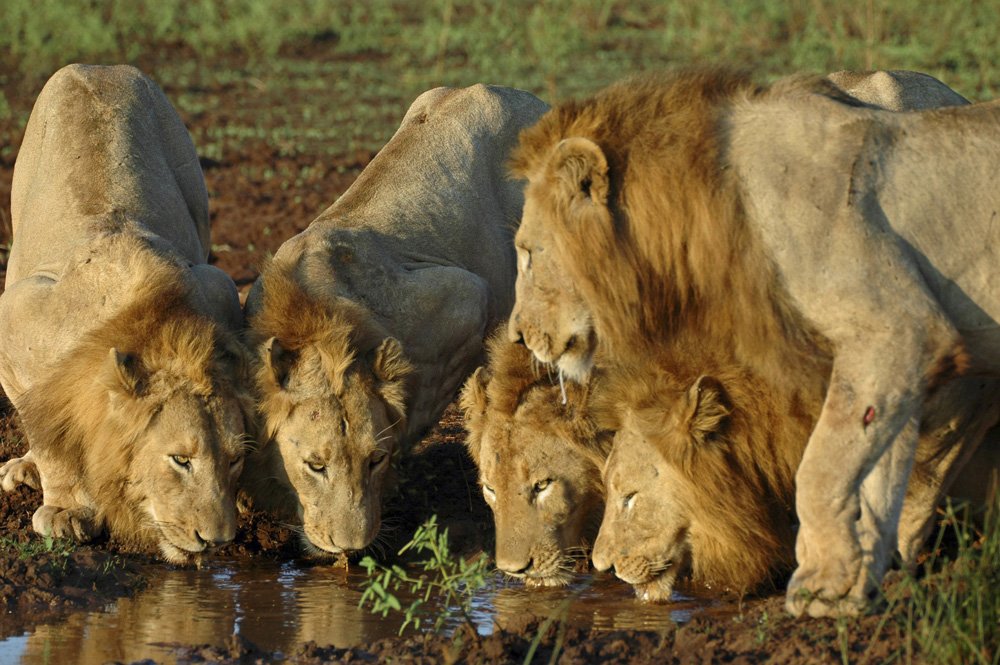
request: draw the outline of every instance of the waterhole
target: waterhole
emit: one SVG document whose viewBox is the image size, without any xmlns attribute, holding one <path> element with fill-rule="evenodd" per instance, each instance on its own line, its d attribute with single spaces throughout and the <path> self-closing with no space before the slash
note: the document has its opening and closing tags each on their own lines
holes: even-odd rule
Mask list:
<svg viewBox="0 0 1000 665">
<path fill-rule="evenodd" d="M 120 599 L 97 611 L 72 614 L 58 622 L 0 641 L 0 664 L 70 663 L 97 665 L 110 661 L 132 662 L 146 658 L 170 662 L 176 645 L 220 644 L 237 632 L 266 650 L 290 654 L 306 641 L 343 648 L 397 634 L 402 621 L 401 613 L 391 613 L 385 618 L 358 607 L 364 580 L 363 569 L 298 563 L 258 563 L 216 560 L 203 570 L 161 568 L 154 571 L 147 587 L 132 598 Z M 580 575 L 572 585 L 557 589 L 526 589 L 519 584 L 507 582 L 497 575 L 492 586 L 479 591 L 474 600 L 472 617 L 480 633 L 487 634 L 513 617 L 526 612 L 541 616 L 564 615 L 568 624 L 582 628 L 663 630 L 712 605 L 712 601 L 676 594 L 675 602 L 662 607 L 637 603 L 629 588 L 609 575 Z M 402 590 L 395 593 L 405 606 L 413 598 Z"/>
</svg>

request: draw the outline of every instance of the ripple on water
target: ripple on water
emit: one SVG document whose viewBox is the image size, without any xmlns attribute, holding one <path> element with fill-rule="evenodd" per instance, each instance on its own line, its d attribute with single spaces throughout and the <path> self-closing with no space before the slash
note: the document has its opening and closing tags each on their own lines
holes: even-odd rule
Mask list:
<svg viewBox="0 0 1000 665">
<path fill-rule="evenodd" d="M 101 611 L 72 614 L 60 623 L 38 627 L 25 635 L 0 641 L 0 663 L 76 662 L 81 665 L 100 664 L 112 659 L 127 662 L 148 658 L 166 658 L 174 644 L 220 644 L 236 631 L 267 650 L 291 653 L 305 641 L 345 647 L 398 634 L 403 616 L 378 617 L 359 607 L 363 570 L 296 562 L 274 563 L 218 560 L 201 570 L 161 568 L 155 571 L 148 587 L 133 598 L 119 600 Z M 665 607 L 638 603 L 630 588 L 608 575 L 582 575 L 568 587 L 553 589 L 530 589 L 505 583 L 498 574 L 493 588 L 481 590 L 475 597 L 471 615 L 483 635 L 524 612 L 547 617 L 556 613 L 569 624 L 580 628 L 664 630 L 717 603 L 675 593 L 675 602 Z M 412 598 L 407 593 L 396 592 L 404 607 Z"/>
</svg>

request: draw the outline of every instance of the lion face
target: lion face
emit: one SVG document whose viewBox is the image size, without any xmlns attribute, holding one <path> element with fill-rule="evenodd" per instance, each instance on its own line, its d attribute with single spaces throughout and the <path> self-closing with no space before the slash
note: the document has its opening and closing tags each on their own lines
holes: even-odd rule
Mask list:
<svg viewBox="0 0 1000 665">
<path fill-rule="evenodd" d="M 274 435 L 287 476 L 298 497 L 298 512 L 303 525 L 304 544 L 315 553 L 336 554 L 361 550 L 375 539 L 381 524 L 381 498 L 394 447 L 394 434 L 384 403 L 370 392 L 370 388 L 356 372 L 346 377 L 342 392 L 307 398 L 296 404 L 286 420 L 277 429 Z"/>
<path fill-rule="evenodd" d="M 303 545 L 314 554 L 342 554 L 363 549 L 375 539 L 381 524 L 381 500 L 397 438 L 403 429 L 404 381 L 411 371 L 398 341 L 390 338 L 360 359 L 342 346 L 309 345 L 295 350 L 287 349 L 274 337 L 260 347 L 264 360 L 258 370 L 258 386 L 266 396 L 261 407 L 268 419 L 269 436 L 276 444 L 281 472 L 295 496 L 298 516 L 302 523 Z"/>
<path fill-rule="evenodd" d="M 684 486 L 676 470 L 636 428 L 634 424 L 627 421 L 624 427 L 616 433 L 613 448 L 603 473 L 606 499 L 604 515 L 593 553 L 593 565 L 599 570 L 615 569 L 616 576 L 634 586 L 637 595 L 642 601 L 661 602 L 669 600 L 678 574 L 688 562 L 691 552 L 688 538 L 690 527 L 686 507 L 677 495 L 677 488 Z"/>
<path fill-rule="evenodd" d="M 655 601 L 668 600 L 677 575 L 690 563 L 696 581 L 734 589 L 754 589 L 790 563 L 792 538 L 782 487 L 790 488 L 792 481 L 779 481 L 777 469 L 762 470 L 757 462 L 769 463 L 766 439 L 775 436 L 775 425 L 750 430 L 745 410 L 734 406 L 731 393 L 714 377 L 702 375 L 683 392 L 658 382 L 655 394 L 628 410 L 615 437 L 613 449 L 604 470 L 606 509 L 593 554 L 594 566 L 603 571 L 614 566 L 617 576 L 634 585 L 640 599 Z M 745 376 L 729 377 L 741 403 L 747 403 Z"/>
<path fill-rule="evenodd" d="M 528 185 L 522 221 L 515 237 L 517 256 L 516 302 L 508 325 L 509 338 L 513 342 L 523 342 L 541 362 L 554 365 L 569 378 L 580 383 L 585 383 L 592 368 L 597 345 L 592 316 L 579 292 L 557 262 L 553 235 L 543 222 L 541 211 L 534 200 L 539 195 L 531 192 L 538 186 Z"/>
<path fill-rule="evenodd" d="M 188 563 L 226 544 L 234 538 L 237 522 L 234 495 L 244 458 L 244 415 L 237 400 L 231 396 L 204 396 L 176 391 L 166 400 L 136 442 L 136 453 L 129 467 L 126 500 L 139 507 L 147 540 L 157 543 L 165 559 L 173 563 Z"/>
<path fill-rule="evenodd" d="M 587 531 L 592 536 L 602 504 L 598 466 L 582 452 L 584 444 L 565 440 L 574 433 L 552 426 L 551 420 L 539 418 L 541 414 L 530 409 L 511 420 L 487 413 L 478 452 L 480 481 L 485 499 L 493 510 L 496 530 L 496 566 L 506 574 L 523 579 L 528 585 L 559 586 L 567 583 L 577 558 L 584 548 Z"/>
</svg>

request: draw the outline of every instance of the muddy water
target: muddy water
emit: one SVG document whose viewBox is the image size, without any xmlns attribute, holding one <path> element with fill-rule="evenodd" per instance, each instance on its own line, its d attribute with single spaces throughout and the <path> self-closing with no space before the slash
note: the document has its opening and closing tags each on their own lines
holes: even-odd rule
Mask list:
<svg viewBox="0 0 1000 665">
<path fill-rule="evenodd" d="M 173 644 L 221 644 L 234 633 L 240 633 L 266 650 L 292 653 L 305 641 L 345 647 L 397 634 L 402 618 L 391 615 L 385 619 L 358 608 L 363 572 L 357 569 L 304 565 L 296 562 L 248 566 L 246 562 L 215 561 L 206 570 L 157 570 L 147 588 L 133 598 L 120 600 L 96 612 L 74 614 L 56 624 L 41 626 L 24 635 L 0 641 L 0 663 L 58 663 L 99 664 L 110 660 L 128 662 L 148 658 L 169 662 Z M 604 629 L 664 629 L 710 606 L 710 601 L 679 596 L 669 607 L 638 604 L 627 587 L 610 576 L 583 577 L 566 589 L 539 590 L 507 585 L 498 578 L 493 589 L 483 589 L 475 599 L 473 617 L 480 633 L 488 633 L 517 614 L 528 612 L 546 617 L 557 612 L 571 625 Z M 409 599 L 405 593 L 396 593 L 405 606 Z"/>
</svg>

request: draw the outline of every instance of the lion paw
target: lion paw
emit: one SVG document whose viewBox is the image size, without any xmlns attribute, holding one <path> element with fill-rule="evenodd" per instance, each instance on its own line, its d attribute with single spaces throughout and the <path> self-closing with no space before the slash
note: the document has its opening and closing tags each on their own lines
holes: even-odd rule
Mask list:
<svg viewBox="0 0 1000 665">
<path fill-rule="evenodd" d="M 89 541 L 99 534 L 101 529 L 96 520 L 96 514 L 93 509 L 81 506 L 69 509 L 65 509 L 50 505 L 44 505 L 37 509 L 32 518 L 32 524 L 35 531 L 40 535 L 63 539 L 71 539 L 81 543 Z"/>
<path fill-rule="evenodd" d="M 785 608 L 787 612 L 797 617 L 805 614 L 812 617 L 822 617 L 843 615 L 852 616 L 862 613 L 868 606 L 867 598 L 858 596 L 855 587 L 856 574 L 851 574 L 847 567 L 837 562 L 831 562 L 825 566 L 809 569 L 801 564 L 794 574 L 787 589 Z"/>
<path fill-rule="evenodd" d="M 0 487 L 7 492 L 13 491 L 18 485 L 26 485 L 36 490 L 41 490 L 40 476 L 37 467 L 33 461 L 23 458 L 15 458 L 6 462 L 0 469 Z"/>
</svg>

